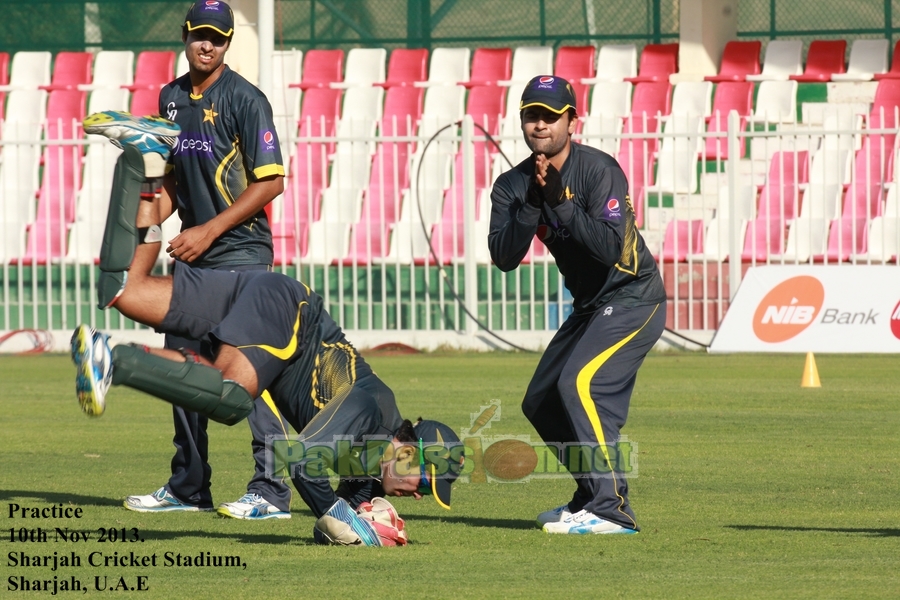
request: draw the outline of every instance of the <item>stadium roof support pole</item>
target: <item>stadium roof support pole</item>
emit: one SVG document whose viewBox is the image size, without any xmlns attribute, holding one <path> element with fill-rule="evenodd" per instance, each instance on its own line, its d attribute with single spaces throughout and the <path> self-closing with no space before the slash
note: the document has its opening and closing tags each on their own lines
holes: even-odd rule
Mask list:
<svg viewBox="0 0 900 600">
<path fill-rule="evenodd" d="M 736 110 L 731 110 L 728 116 L 727 139 L 728 155 L 726 168 L 727 172 L 729 215 L 728 221 L 729 235 L 729 302 L 733 301 L 741 279 L 742 271 L 741 259 L 742 249 L 742 240 L 740 239 L 741 217 L 737 208 L 739 173 L 740 146 L 741 140 L 738 136 L 741 129 L 740 117 Z"/>
<path fill-rule="evenodd" d="M 471 115 L 465 115 L 462 124 L 463 176 L 464 262 L 464 298 L 466 309 L 473 315 L 477 315 L 477 269 L 475 257 L 475 229 L 474 225 L 476 210 L 474 131 L 474 123 Z M 472 336 L 476 330 L 476 324 L 471 318 L 465 318 L 465 333 Z"/>
<path fill-rule="evenodd" d="M 258 0 L 258 17 L 259 61 L 259 89 L 269 98 L 273 97 L 273 77 L 274 33 L 274 0 Z"/>
</svg>

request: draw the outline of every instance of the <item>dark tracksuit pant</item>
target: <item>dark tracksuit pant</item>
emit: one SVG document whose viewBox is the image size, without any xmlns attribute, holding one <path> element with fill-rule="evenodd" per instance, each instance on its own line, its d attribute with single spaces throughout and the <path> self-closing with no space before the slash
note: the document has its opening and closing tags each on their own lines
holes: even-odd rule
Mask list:
<svg viewBox="0 0 900 600">
<path fill-rule="evenodd" d="M 175 433 L 172 441 L 176 450 L 171 462 L 171 476 L 166 485 L 168 492 L 183 502 L 202 507 L 212 507 L 211 484 L 211 468 L 208 461 L 208 417 L 173 406 L 173 413 Z M 251 445 L 255 467 L 254 474 L 247 487 L 248 492 L 257 493 L 282 511 L 290 511 L 291 489 L 282 481 L 271 481 L 266 476 L 266 454 L 265 441 L 267 435 L 288 435 L 287 423 L 275 407 L 260 397 L 256 399 L 253 410 L 247 419 L 252 435 Z M 196 340 L 169 335 L 165 335 L 165 348 L 186 348 L 210 358 L 209 349 Z M 224 266 L 219 269 L 232 271 L 249 270 L 268 270 L 268 265 L 243 265 L 239 266 Z M 184 265 L 176 264 L 176 268 L 185 268 Z"/>
<path fill-rule="evenodd" d="M 523 411 L 546 444 L 615 445 L 626 420 L 637 372 L 646 355 L 659 339 L 664 329 L 666 314 L 665 302 L 648 306 L 624 307 L 612 302 L 589 314 L 573 314 L 564 322 L 541 358 L 523 401 Z M 629 505 L 626 479 L 619 472 L 596 470 L 576 477 L 577 488 L 568 507 L 573 512 L 584 509 L 602 518 L 628 528 L 638 529 L 633 511 Z M 604 454 L 615 464 L 614 447 Z"/>
</svg>

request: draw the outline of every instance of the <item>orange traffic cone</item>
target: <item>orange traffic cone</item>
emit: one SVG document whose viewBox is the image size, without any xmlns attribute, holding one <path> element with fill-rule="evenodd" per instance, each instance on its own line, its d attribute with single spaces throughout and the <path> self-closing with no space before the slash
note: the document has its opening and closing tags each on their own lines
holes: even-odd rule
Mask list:
<svg viewBox="0 0 900 600">
<path fill-rule="evenodd" d="M 813 387 L 817 388 L 822 386 L 821 385 L 814 357 L 812 351 L 807 353 L 801 384 L 801 387 Z"/>
</svg>

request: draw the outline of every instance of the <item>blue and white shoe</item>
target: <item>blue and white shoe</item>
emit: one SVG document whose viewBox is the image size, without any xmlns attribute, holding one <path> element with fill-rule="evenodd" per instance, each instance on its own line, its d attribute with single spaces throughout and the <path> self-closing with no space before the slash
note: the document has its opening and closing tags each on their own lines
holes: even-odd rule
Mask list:
<svg viewBox="0 0 900 600">
<path fill-rule="evenodd" d="M 568 504 L 565 504 L 550 510 L 546 511 L 539 514 L 536 519 L 536 523 L 540 527 L 548 523 L 555 523 L 566 519 L 572 515 L 568 508 Z"/>
<path fill-rule="evenodd" d="M 85 133 L 102 135 L 110 139 L 113 144 L 121 148 L 123 144 L 129 144 L 139 149 L 142 154 L 157 153 L 167 159 L 171 151 L 175 146 L 181 130 L 176 123 L 159 117 L 149 116 L 138 117 L 124 111 L 104 111 L 89 115 L 82 122 Z"/>
<path fill-rule="evenodd" d="M 247 493 L 235 502 L 225 503 L 219 505 L 216 512 L 219 516 L 238 519 L 254 520 L 271 519 L 291 519 L 290 512 L 282 511 L 267 501 L 261 496 L 255 493 Z"/>
<path fill-rule="evenodd" d="M 368 521 L 359 517 L 345 499 L 339 498 L 324 516 L 318 520 L 314 531 L 314 540 L 319 544 L 331 545 L 382 546 L 381 541 L 372 524 Z M 323 529 L 319 526 L 323 520 L 339 526 L 337 528 L 329 527 Z M 346 536 L 346 526 L 353 532 Z"/>
<path fill-rule="evenodd" d="M 108 341 L 109 336 L 93 329 L 86 325 L 80 325 L 75 330 L 71 339 L 71 353 L 73 361 L 77 367 L 76 384 L 77 395 L 82 411 L 91 416 L 100 416 L 105 410 L 105 396 L 111 384 L 113 371 L 112 359 Z"/>
<path fill-rule="evenodd" d="M 124 503 L 125 508 L 138 512 L 171 512 L 175 511 L 188 512 L 204 512 L 213 511 L 212 507 L 202 507 L 185 503 L 168 493 L 164 486 L 152 494 L 135 496 L 128 496 Z"/>
<path fill-rule="evenodd" d="M 557 522 L 547 523 L 543 526 L 543 531 L 552 534 L 572 534 L 576 535 L 593 534 L 637 534 L 637 530 L 624 527 L 615 523 L 600 518 L 584 509 Z"/>
</svg>

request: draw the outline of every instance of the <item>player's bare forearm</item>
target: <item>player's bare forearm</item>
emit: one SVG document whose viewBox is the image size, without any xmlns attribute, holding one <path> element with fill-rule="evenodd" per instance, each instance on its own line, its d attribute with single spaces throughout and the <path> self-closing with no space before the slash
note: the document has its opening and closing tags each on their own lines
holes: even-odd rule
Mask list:
<svg viewBox="0 0 900 600">
<path fill-rule="evenodd" d="M 216 240 L 227 232 L 252 218 L 284 190 L 283 177 L 275 176 L 252 182 L 231 206 L 206 223 L 187 229 L 171 240 L 166 250 L 172 257 L 189 263 L 199 258 Z"/>
</svg>

